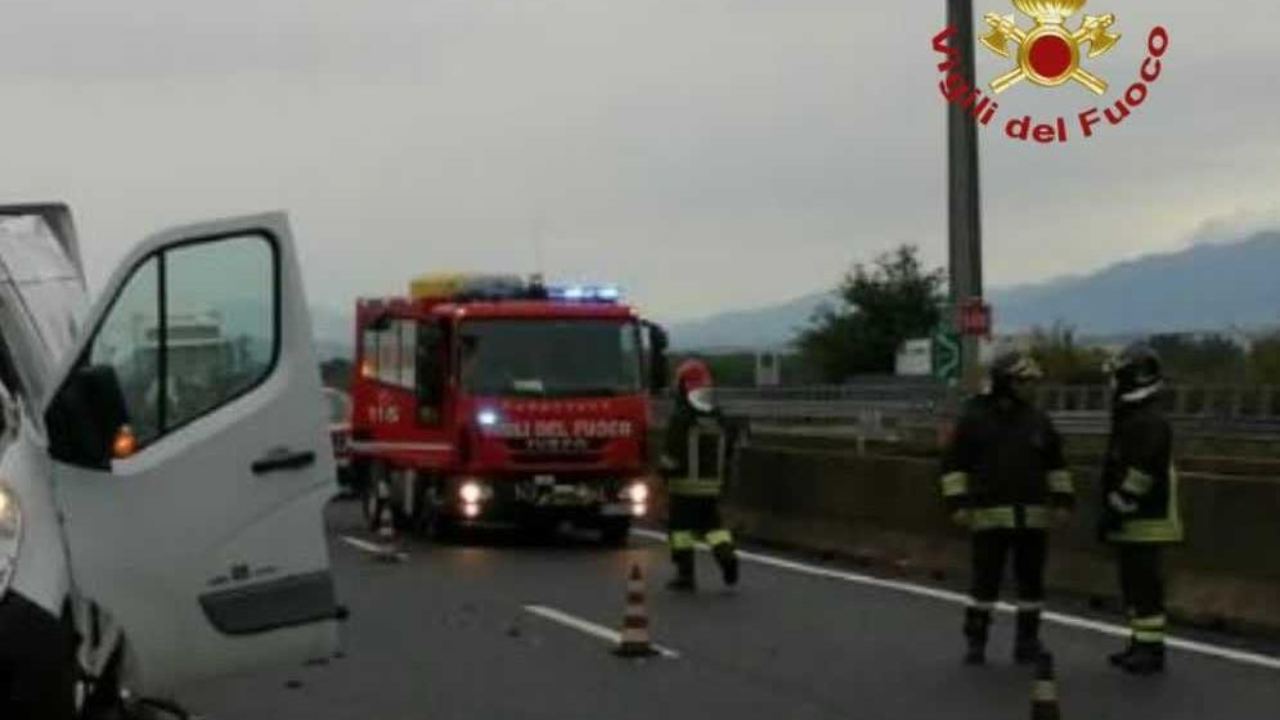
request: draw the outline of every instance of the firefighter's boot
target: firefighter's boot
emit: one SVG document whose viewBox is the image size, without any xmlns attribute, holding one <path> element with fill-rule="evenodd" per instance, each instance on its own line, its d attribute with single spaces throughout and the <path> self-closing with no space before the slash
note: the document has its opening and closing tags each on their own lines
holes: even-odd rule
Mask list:
<svg viewBox="0 0 1280 720">
<path fill-rule="evenodd" d="M 1039 631 L 1041 622 L 1040 611 L 1036 610 L 1019 610 L 1016 617 L 1016 633 L 1014 651 L 1014 659 L 1016 663 L 1023 665 L 1031 665 L 1037 663 L 1045 653 L 1045 649 L 1039 638 Z"/>
<path fill-rule="evenodd" d="M 739 563 L 735 547 L 732 542 L 725 542 L 712 546 L 713 554 L 721 570 L 724 583 L 730 587 L 736 586 L 739 578 Z"/>
<path fill-rule="evenodd" d="M 967 643 L 967 649 L 964 659 L 966 665 L 982 665 L 986 663 L 985 651 L 993 612 L 989 608 L 977 607 L 970 607 L 966 609 L 964 627 L 964 633 Z"/>
<path fill-rule="evenodd" d="M 1132 651 L 1118 666 L 1129 674 L 1144 676 L 1162 673 L 1165 669 L 1165 648 L 1163 643 L 1136 642 Z"/>
<path fill-rule="evenodd" d="M 672 550 L 672 559 L 676 569 L 676 576 L 666 585 L 670 589 L 676 591 L 692 591 L 696 589 L 694 566 L 694 550 Z"/>
<path fill-rule="evenodd" d="M 1108 660 L 1111 665 L 1117 667 L 1123 667 L 1134 653 L 1136 649 L 1136 641 L 1131 639 L 1124 650 L 1114 653 L 1108 656 Z"/>
</svg>

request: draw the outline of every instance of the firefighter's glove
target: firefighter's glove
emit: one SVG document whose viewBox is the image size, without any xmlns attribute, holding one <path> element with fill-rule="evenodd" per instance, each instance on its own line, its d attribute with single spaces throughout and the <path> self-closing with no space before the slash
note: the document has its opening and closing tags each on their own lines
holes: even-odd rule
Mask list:
<svg viewBox="0 0 1280 720">
<path fill-rule="evenodd" d="M 1112 491 L 1107 498 L 1108 510 L 1122 517 L 1129 515 L 1137 511 L 1138 507 L 1137 502 L 1127 497 L 1121 491 Z"/>
</svg>

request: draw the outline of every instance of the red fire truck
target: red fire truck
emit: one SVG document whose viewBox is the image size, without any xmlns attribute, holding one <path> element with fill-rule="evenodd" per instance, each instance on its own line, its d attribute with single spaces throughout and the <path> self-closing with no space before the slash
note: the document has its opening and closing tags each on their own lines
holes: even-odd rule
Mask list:
<svg viewBox="0 0 1280 720">
<path fill-rule="evenodd" d="M 620 301 L 615 287 L 546 285 L 537 277 L 438 275 L 413 280 L 408 296 L 357 301 L 356 371 L 353 384 L 352 447 L 355 474 L 371 524 L 376 524 L 380 499 L 389 503 L 394 521 L 402 529 L 437 537 L 464 525 L 496 524 L 551 528 L 565 521 L 599 529 L 606 544 L 625 544 L 632 519 L 645 515 L 649 497 L 647 445 L 651 411 L 649 395 L 664 388 L 667 372 L 665 332 Z"/>
</svg>

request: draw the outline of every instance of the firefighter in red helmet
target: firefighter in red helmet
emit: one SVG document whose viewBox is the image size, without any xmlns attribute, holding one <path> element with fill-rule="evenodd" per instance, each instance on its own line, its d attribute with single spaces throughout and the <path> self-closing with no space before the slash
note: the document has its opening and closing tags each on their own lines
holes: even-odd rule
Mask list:
<svg viewBox="0 0 1280 720">
<path fill-rule="evenodd" d="M 675 386 L 675 404 L 667 425 L 661 465 L 669 496 L 669 543 L 677 575 L 668 585 L 675 590 L 693 590 L 696 586 L 694 567 L 695 543 L 700 535 L 709 544 L 727 585 L 732 586 L 738 582 L 739 566 L 732 534 L 724 527 L 719 510 L 719 500 L 740 433 L 734 424 L 724 416 L 714 402 L 712 376 L 706 364 L 698 360 L 687 360 L 677 368 Z"/>
</svg>

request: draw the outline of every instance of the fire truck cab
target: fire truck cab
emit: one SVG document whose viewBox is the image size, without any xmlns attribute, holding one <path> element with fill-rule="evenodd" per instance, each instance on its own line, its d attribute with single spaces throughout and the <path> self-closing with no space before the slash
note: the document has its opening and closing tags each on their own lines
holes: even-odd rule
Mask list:
<svg viewBox="0 0 1280 720">
<path fill-rule="evenodd" d="M 616 289 L 606 286 L 546 286 L 537 277 L 436 275 L 413 280 L 408 297 L 360 300 L 357 304 L 356 367 L 353 384 L 352 445 L 354 468 L 371 524 L 377 527 L 380 506 L 389 502 L 393 521 L 401 528 L 439 537 L 462 525 L 511 525 L 550 528 L 565 522 L 599 529 L 606 544 L 625 544 L 632 520 L 647 513 L 650 488 L 647 445 L 651 411 L 649 395 L 662 389 L 666 380 L 666 334 L 620 301 Z"/>
</svg>

